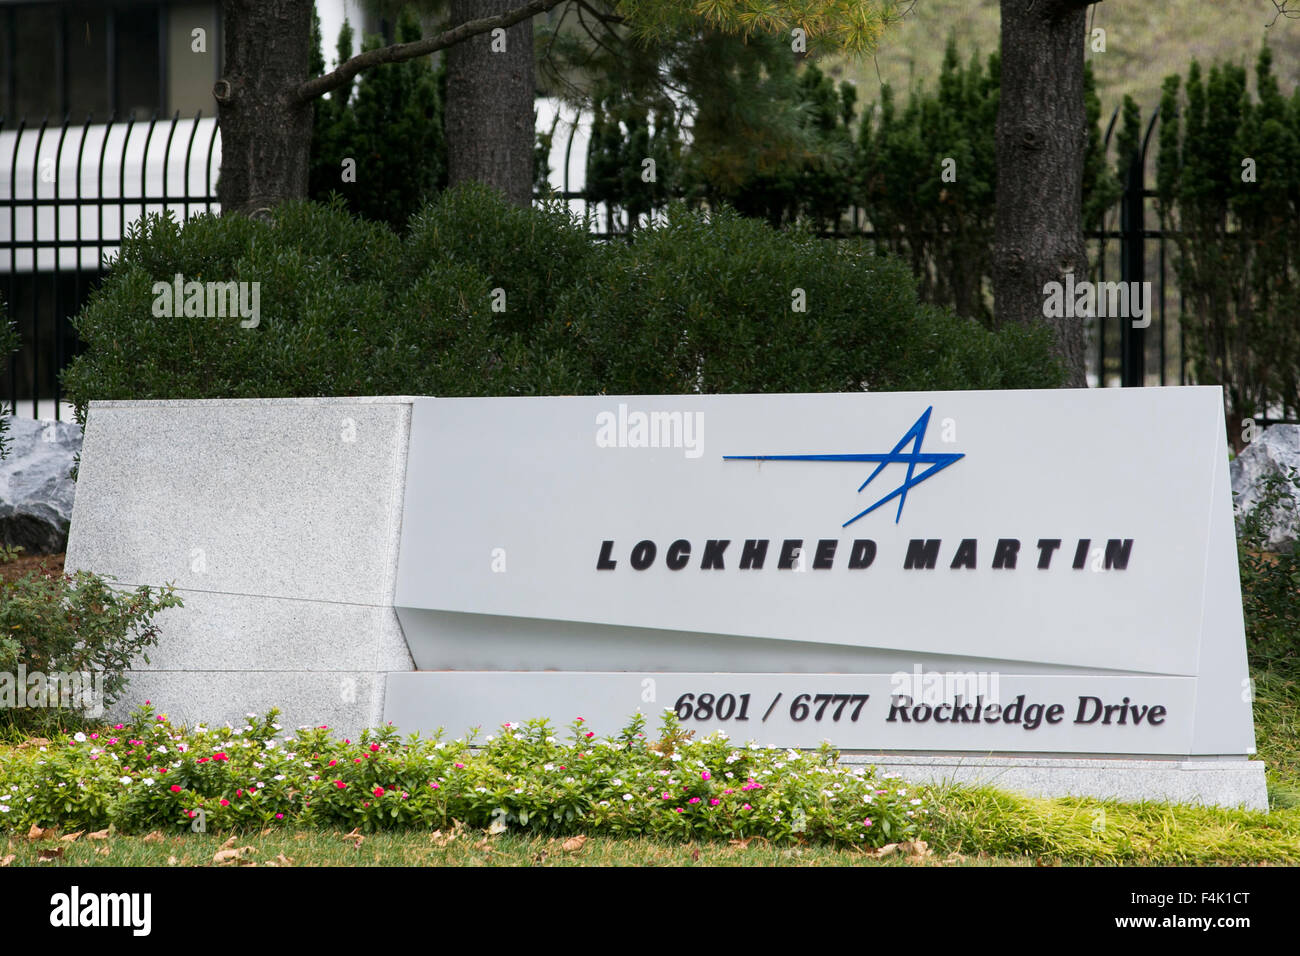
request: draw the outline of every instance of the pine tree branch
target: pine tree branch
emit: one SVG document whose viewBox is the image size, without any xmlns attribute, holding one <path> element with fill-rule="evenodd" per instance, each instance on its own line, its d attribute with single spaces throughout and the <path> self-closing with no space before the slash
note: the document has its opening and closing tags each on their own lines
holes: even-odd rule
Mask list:
<svg viewBox="0 0 1300 956">
<path fill-rule="evenodd" d="M 507 28 L 545 12 L 558 5 L 564 0 L 530 0 L 526 4 L 499 15 L 465 22 L 436 36 L 406 43 L 396 44 L 364 52 L 351 58 L 329 73 L 305 81 L 293 92 L 293 101 L 300 104 L 315 99 L 345 84 L 361 72 L 384 64 L 402 62 L 432 53 L 451 46 L 477 35 L 500 28 Z"/>
</svg>

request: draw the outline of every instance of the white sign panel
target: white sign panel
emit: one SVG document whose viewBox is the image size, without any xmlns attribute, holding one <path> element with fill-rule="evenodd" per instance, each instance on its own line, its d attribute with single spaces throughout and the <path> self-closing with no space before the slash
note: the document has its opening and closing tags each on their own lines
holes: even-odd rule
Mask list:
<svg viewBox="0 0 1300 956">
<path fill-rule="evenodd" d="M 748 722 L 730 732 L 776 744 L 804 745 L 827 736 L 840 746 L 866 749 L 1208 755 L 1254 752 L 1220 393 L 1217 388 L 922 393 L 414 400 L 395 604 L 419 672 L 390 677 L 390 712 L 423 727 L 498 720 L 513 695 L 559 720 L 602 707 L 610 720 L 671 706 L 701 729 Z M 990 693 L 927 700 L 899 674 L 989 674 L 999 685 Z M 796 720 L 788 709 L 801 694 L 821 705 L 840 719 Z M 752 714 L 722 718 L 711 704 L 747 693 Z M 673 686 L 650 702 L 627 690 L 647 676 Z M 705 719 L 680 698 L 712 694 Z M 979 719 L 939 721 L 936 713 L 970 715 L 979 696 Z M 1043 717 L 1027 730 L 1022 712 L 1038 703 Z M 1018 723 L 1003 719 L 1022 694 Z"/>
</svg>

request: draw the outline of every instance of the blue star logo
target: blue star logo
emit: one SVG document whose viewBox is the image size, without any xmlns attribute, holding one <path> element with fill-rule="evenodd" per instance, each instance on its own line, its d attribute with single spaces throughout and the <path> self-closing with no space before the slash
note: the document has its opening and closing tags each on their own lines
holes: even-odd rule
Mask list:
<svg viewBox="0 0 1300 956">
<path fill-rule="evenodd" d="M 876 467 L 857 490 L 860 494 L 889 464 L 903 464 L 907 466 L 906 476 L 901 485 L 843 523 L 842 527 L 848 526 L 895 498 L 898 502 L 895 523 L 900 520 L 908 490 L 962 458 L 964 454 L 922 452 L 921 447 L 932 411 L 931 405 L 916 421 L 889 453 L 776 455 L 737 455 L 723 456 L 725 460 L 869 462 L 876 462 Z M 918 465 L 928 465 L 919 475 L 916 470 Z M 912 446 L 911 451 L 902 451 L 910 442 Z"/>
</svg>

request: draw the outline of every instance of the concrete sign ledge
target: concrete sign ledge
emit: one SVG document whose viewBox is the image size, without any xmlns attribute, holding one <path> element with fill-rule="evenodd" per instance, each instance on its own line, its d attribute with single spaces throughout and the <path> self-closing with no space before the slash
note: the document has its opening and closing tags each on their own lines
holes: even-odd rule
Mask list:
<svg viewBox="0 0 1300 956">
<path fill-rule="evenodd" d="M 147 699 L 176 719 L 216 725 L 279 706 L 285 727 L 326 724 L 346 734 L 389 721 L 405 731 L 464 731 L 538 716 L 614 734 L 638 710 L 653 728 L 666 707 L 699 734 L 722 729 L 738 742 L 809 748 L 828 738 L 853 762 L 873 762 L 911 779 L 983 782 L 1038 795 L 1072 794 L 1267 807 L 1262 766 L 1255 753 L 1219 389 L 1134 390 L 474 399 L 407 397 L 93 402 L 89 408 L 66 565 L 115 577 L 121 586 L 175 584 L 185 606 L 160 614 L 161 644 L 135 666 L 119 714 Z"/>
</svg>

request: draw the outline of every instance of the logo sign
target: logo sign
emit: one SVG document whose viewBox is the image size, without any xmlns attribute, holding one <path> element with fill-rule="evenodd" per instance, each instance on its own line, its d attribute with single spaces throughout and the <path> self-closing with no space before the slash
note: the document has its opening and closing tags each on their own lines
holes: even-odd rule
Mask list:
<svg viewBox="0 0 1300 956">
<path fill-rule="evenodd" d="M 386 719 L 435 727 L 499 721 L 501 698 L 514 703 L 513 719 L 541 715 L 622 721 L 633 712 L 672 709 L 694 730 L 717 729 L 779 745 L 812 746 L 828 736 L 842 748 L 967 752 L 1212 755 L 1254 752 L 1220 391 L 1212 387 L 1166 389 L 414 400 L 395 605 L 418 672 L 390 677 Z"/>
<path fill-rule="evenodd" d="M 906 476 L 898 487 L 843 523 L 844 528 L 897 497 L 898 505 L 895 521 L 900 521 L 908 490 L 962 458 L 963 454 L 923 453 L 921 447 L 933 407 L 931 405 L 917 420 L 890 452 L 883 454 L 770 455 L 734 455 L 724 456 L 727 460 L 861 462 L 873 462 L 878 464 L 857 490 L 860 494 L 889 464 L 906 465 Z M 923 472 L 916 473 L 917 465 L 927 466 Z M 908 444 L 912 446 L 910 451 L 903 450 Z"/>
</svg>

